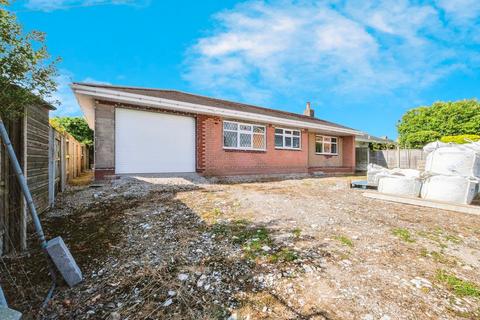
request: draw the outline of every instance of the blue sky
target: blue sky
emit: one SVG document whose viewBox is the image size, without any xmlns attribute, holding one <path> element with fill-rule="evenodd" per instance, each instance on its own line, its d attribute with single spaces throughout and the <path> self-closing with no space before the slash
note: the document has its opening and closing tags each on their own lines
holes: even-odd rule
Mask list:
<svg viewBox="0 0 480 320">
<path fill-rule="evenodd" d="M 205 0 L 201 1 L 111 0 L 24 0 L 16 2 L 13 8 L 26 30 L 40 30 L 47 33 L 47 44 L 52 55 L 61 57 L 58 98 L 62 103 L 55 115 L 81 115 L 80 110 L 67 85 L 72 81 L 103 82 L 113 84 L 175 89 L 301 113 L 307 101 L 311 101 L 317 116 L 377 135 L 396 137 L 396 123 L 407 109 L 441 100 L 453 100 L 480 97 L 480 0 L 442 0 L 420 1 L 393 0 L 373 1 L 259 1 Z"/>
</svg>

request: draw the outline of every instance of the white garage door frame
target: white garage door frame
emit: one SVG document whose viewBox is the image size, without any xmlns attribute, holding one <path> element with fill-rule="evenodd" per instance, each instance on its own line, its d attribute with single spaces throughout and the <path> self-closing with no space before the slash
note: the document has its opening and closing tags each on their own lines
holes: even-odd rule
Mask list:
<svg viewBox="0 0 480 320">
<path fill-rule="evenodd" d="M 143 110 L 124 108 L 115 108 L 115 174 L 144 174 L 167 173 L 187 173 L 196 171 L 196 122 L 194 117 Z"/>
</svg>

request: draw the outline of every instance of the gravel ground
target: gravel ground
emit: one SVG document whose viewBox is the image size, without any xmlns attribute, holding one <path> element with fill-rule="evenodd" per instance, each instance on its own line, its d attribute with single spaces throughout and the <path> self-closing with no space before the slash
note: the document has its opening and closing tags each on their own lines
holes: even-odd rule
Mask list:
<svg viewBox="0 0 480 320">
<path fill-rule="evenodd" d="M 63 319 L 381 319 L 480 319 L 480 217 L 452 212 L 384 202 L 363 197 L 360 191 L 348 189 L 349 178 L 323 178 L 291 177 L 287 180 L 249 182 L 244 179 L 225 181 L 210 181 L 194 176 L 174 177 L 152 176 L 121 179 L 96 188 L 76 187 L 62 196 L 56 208 L 43 217 L 48 237 L 62 235 L 85 274 L 85 282 L 71 290 L 62 285 L 46 309 L 39 311 L 38 307 L 49 283 L 44 259 L 34 250 L 29 256 L 5 258 L 6 270 L 11 275 L 2 281 L 13 306 L 26 313 L 26 318 Z"/>
</svg>

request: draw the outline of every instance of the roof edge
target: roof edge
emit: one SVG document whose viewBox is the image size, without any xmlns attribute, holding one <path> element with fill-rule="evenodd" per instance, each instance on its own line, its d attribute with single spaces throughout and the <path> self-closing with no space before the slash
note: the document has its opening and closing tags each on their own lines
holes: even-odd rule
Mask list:
<svg viewBox="0 0 480 320">
<path fill-rule="evenodd" d="M 78 98 L 79 95 L 84 95 L 94 97 L 98 99 L 103 99 L 127 103 L 131 103 L 150 106 L 159 107 L 180 111 L 193 113 L 229 116 L 235 118 L 239 118 L 262 121 L 272 123 L 280 123 L 286 125 L 315 129 L 350 135 L 358 135 L 364 133 L 347 127 L 324 124 L 317 122 L 288 119 L 270 115 L 262 115 L 258 113 L 242 111 L 237 111 L 211 106 L 161 98 L 126 92 L 109 88 L 96 87 L 85 85 L 81 83 L 74 83 L 70 86 Z"/>
</svg>

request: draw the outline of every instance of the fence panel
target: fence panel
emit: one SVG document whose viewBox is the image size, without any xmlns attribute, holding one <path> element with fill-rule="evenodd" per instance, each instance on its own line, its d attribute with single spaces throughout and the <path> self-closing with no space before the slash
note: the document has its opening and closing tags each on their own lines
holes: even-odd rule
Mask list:
<svg viewBox="0 0 480 320">
<path fill-rule="evenodd" d="M 390 168 L 394 168 L 399 167 L 403 169 L 416 169 L 420 170 L 424 169 L 426 156 L 422 149 L 397 149 L 393 150 L 386 150 L 370 151 L 370 162 L 384 167 Z"/>
</svg>

